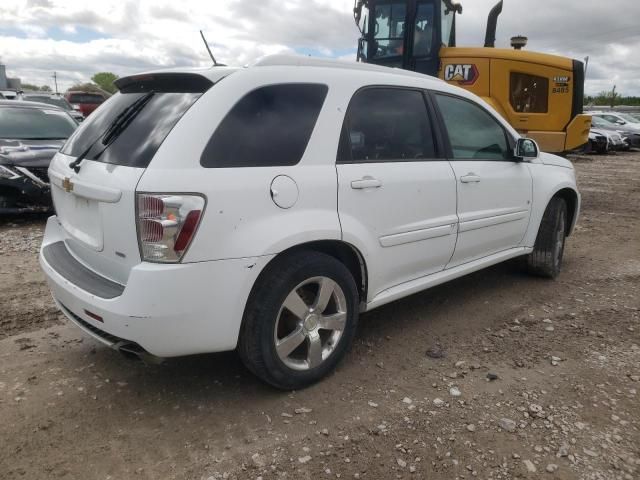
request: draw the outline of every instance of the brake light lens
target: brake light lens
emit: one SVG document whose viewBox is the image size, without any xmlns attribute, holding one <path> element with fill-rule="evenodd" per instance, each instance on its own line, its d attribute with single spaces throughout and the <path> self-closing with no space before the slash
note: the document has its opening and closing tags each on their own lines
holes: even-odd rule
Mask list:
<svg viewBox="0 0 640 480">
<path fill-rule="evenodd" d="M 137 224 L 138 240 L 142 259 L 146 261 L 168 263 L 179 263 L 195 235 L 205 207 L 205 199 L 202 195 L 188 194 L 161 194 L 137 193 Z"/>
</svg>

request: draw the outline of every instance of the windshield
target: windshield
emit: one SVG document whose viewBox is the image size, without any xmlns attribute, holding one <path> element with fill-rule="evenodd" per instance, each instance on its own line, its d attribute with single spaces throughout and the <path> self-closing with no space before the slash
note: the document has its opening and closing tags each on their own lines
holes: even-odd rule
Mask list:
<svg viewBox="0 0 640 480">
<path fill-rule="evenodd" d="M 635 123 L 639 122 L 638 121 L 638 119 L 629 114 L 623 113 L 618 113 L 617 115 L 623 119 L 628 122 Z"/>
<path fill-rule="evenodd" d="M 592 116 L 592 125 L 597 127 L 608 128 L 612 128 L 617 127 L 617 125 L 607 120 L 600 117 L 594 116 Z"/>
<path fill-rule="evenodd" d="M 68 114 L 63 111 L 31 108 L 10 107 L 6 108 L 0 108 L 0 138 L 9 139 L 34 140 L 39 139 L 47 140 L 58 139 L 66 139 L 73 133 L 77 126 L 76 122 L 71 119 Z"/>
<path fill-rule="evenodd" d="M 398 3 L 377 4 L 372 12 L 375 20 L 374 27 L 374 46 L 372 54 L 373 58 L 380 58 L 396 56 L 401 56 L 403 52 L 405 28 L 406 6 L 406 2 L 396 2 Z"/>
<path fill-rule="evenodd" d="M 59 98 L 47 96 L 24 95 L 24 100 L 37 102 L 44 103 L 57 106 L 58 107 L 67 110 L 72 110 L 71 106 L 65 99 L 58 97 Z"/>
</svg>

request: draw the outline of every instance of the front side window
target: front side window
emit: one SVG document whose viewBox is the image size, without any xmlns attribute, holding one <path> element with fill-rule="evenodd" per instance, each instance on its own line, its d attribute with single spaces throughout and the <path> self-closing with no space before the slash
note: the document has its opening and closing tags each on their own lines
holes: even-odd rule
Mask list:
<svg viewBox="0 0 640 480">
<path fill-rule="evenodd" d="M 482 108 L 469 101 L 460 98 L 437 94 L 436 98 L 449 138 L 454 159 L 508 160 L 512 158 L 512 154 L 508 145 L 504 129 L 497 120 Z"/>
<path fill-rule="evenodd" d="M 389 88 L 368 88 L 357 93 L 351 101 L 345 123 L 348 145 L 347 152 L 341 152 L 340 162 L 364 163 L 386 161 L 408 161 L 435 157 L 435 151 L 431 127 L 422 93 L 418 91 Z"/>
<path fill-rule="evenodd" d="M 549 83 L 547 78 L 521 73 L 511 72 L 510 77 L 510 103 L 514 111 L 521 113 L 548 113 L 548 105 Z"/>
<path fill-rule="evenodd" d="M 618 117 L 610 115 L 604 115 L 601 117 L 608 121 L 615 124 L 620 124 L 622 123 L 622 119 Z"/>
<path fill-rule="evenodd" d="M 279 166 L 288 166 L 297 164 L 301 159 L 305 151 L 329 88 L 322 84 L 279 84 L 259 88 L 245 95 L 231 110 L 222 121 L 210 139 L 201 157 L 201 166 L 209 168 Z"/>
<path fill-rule="evenodd" d="M 431 3 L 419 3 L 417 9 L 414 30 L 414 35 L 413 56 L 426 56 L 431 54 L 433 42 L 434 28 L 434 5 Z"/>
<path fill-rule="evenodd" d="M 404 42 L 406 10 L 406 2 L 398 2 L 400 3 L 377 4 L 372 13 L 375 19 L 374 26 L 374 48 L 372 54 L 373 58 L 381 58 L 397 56 L 402 56 L 403 52 Z"/>
</svg>

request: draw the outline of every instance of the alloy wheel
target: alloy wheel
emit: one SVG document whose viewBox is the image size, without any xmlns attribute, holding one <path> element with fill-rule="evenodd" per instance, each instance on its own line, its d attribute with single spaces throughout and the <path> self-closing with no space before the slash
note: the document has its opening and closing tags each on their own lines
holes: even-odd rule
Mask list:
<svg viewBox="0 0 640 480">
<path fill-rule="evenodd" d="M 279 358 L 287 367 L 296 370 L 307 370 L 318 367 L 334 352 L 343 334 L 347 319 L 347 301 L 342 288 L 331 278 L 322 276 L 310 278 L 299 284 L 289 293 L 279 311 L 274 332 L 275 349 Z"/>
</svg>

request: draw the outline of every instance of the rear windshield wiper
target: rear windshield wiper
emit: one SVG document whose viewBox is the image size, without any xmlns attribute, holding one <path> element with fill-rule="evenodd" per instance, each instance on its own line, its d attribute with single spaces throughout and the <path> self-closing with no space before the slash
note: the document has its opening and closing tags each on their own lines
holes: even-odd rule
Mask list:
<svg viewBox="0 0 640 480">
<path fill-rule="evenodd" d="M 80 154 L 74 161 L 68 165 L 77 173 L 80 171 L 80 164 L 97 143 L 101 141 L 103 148 L 94 155 L 94 159 L 98 159 L 103 152 L 108 148 L 133 120 L 137 115 L 151 99 L 156 91 L 150 91 L 127 107 L 122 112 L 116 116 L 107 129 L 94 140 L 85 151 Z"/>
</svg>

